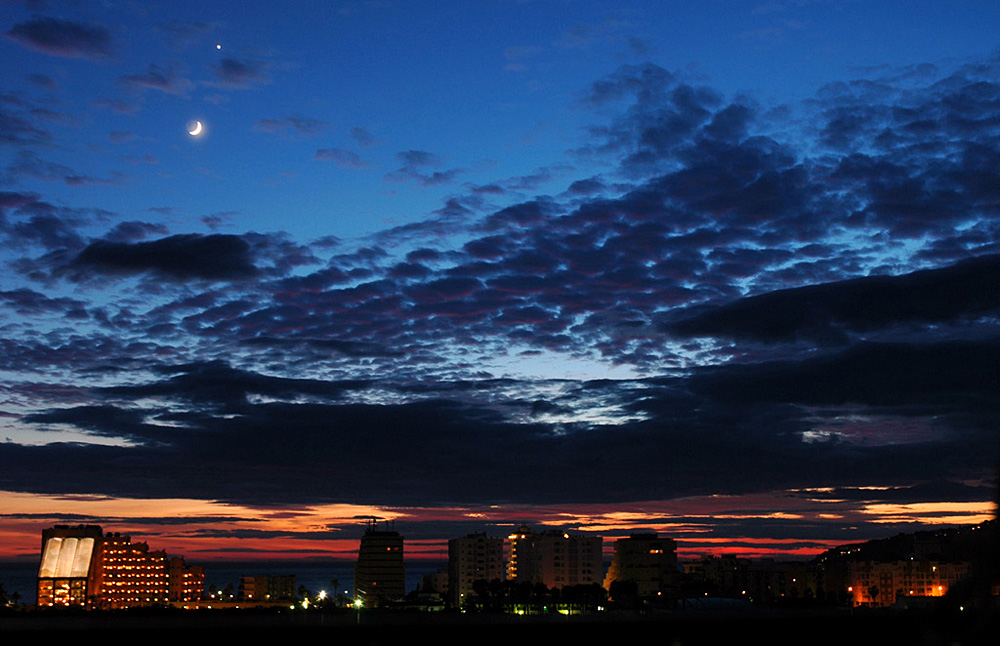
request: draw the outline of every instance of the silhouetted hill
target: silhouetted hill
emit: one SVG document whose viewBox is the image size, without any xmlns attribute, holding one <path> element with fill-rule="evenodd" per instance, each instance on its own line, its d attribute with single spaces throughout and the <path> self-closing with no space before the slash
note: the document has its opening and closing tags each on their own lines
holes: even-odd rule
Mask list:
<svg viewBox="0 0 1000 646">
<path fill-rule="evenodd" d="M 907 534 L 901 533 L 891 537 L 840 546 L 826 551 L 814 559 L 814 563 L 828 565 L 865 560 L 889 562 L 913 558 L 940 561 L 977 561 L 984 552 L 989 551 L 989 544 L 994 540 L 997 529 L 996 520 L 990 520 L 976 525 L 953 527 Z"/>
</svg>

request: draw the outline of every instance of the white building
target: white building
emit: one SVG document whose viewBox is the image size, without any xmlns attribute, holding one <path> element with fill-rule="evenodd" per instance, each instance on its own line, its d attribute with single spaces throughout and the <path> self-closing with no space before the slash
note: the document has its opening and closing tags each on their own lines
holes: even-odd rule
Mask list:
<svg viewBox="0 0 1000 646">
<path fill-rule="evenodd" d="M 508 550 L 507 578 L 542 583 L 550 589 L 573 585 L 601 584 L 603 580 L 603 539 L 599 537 L 572 535 L 560 530 L 547 530 L 537 534 L 523 524 L 518 530 L 508 536 Z"/>
<path fill-rule="evenodd" d="M 502 538 L 489 537 L 483 532 L 449 540 L 449 573 L 448 592 L 450 605 L 454 608 L 461 608 L 466 598 L 472 594 L 475 582 L 481 580 L 488 582 L 494 580 L 503 580 L 505 575 L 504 546 Z"/>
</svg>

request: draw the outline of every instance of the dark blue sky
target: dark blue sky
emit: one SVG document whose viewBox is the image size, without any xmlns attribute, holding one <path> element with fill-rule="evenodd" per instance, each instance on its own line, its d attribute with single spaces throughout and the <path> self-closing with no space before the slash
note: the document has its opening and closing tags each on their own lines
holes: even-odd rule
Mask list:
<svg viewBox="0 0 1000 646">
<path fill-rule="evenodd" d="M 2 555 L 34 554 L 38 526 L 69 520 L 103 521 L 191 550 L 324 552 L 331 531 L 351 539 L 357 515 L 391 516 L 434 551 L 438 539 L 527 520 L 613 535 L 649 527 L 688 541 L 692 551 L 727 545 L 797 554 L 937 522 L 975 522 L 990 513 L 997 455 L 1000 283 L 1000 68 L 997 3 L 823 2 L 364 2 L 192 3 L 5 2 L 0 7 L 0 276 L 0 491 L 7 529 Z"/>
</svg>

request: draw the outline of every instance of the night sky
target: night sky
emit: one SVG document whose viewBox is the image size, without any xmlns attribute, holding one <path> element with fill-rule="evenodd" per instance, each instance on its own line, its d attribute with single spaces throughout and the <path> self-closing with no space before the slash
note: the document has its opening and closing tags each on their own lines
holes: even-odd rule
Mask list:
<svg viewBox="0 0 1000 646">
<path fill-rule="evenodd" d="M 831 546 L 939 525 L 978 522 L 992 516 L 1000 431 L 1000 7 L 996 1 L 578 1 L 82 2 L 0 1 L 0 558 L 37 559 L 40 529 L 58 523 L 98 523 L 188 558 L 354 555 L 364 516 L 394 519 L 411 557 L 440 555 L 444 540 L 478 530 L 501 536 L 520 522 L 619 537 L 637 529 L 679 538 L 682 558 L 708 551 L 803 557 Z"/>
</svg>

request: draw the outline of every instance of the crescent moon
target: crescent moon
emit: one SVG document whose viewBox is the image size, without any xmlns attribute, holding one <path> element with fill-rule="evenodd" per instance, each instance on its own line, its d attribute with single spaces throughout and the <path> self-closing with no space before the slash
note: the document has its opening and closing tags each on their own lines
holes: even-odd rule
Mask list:
<svg viewBox="0 0 1000 646">
<path fill-rule="evenodd" d="M 192 129 L 188 131 L 188 134 L 192 136 L 196 136 L 200 134 L 203 129 L 203 124 L 199 121 L 195 121 Z"/>
</svg>

